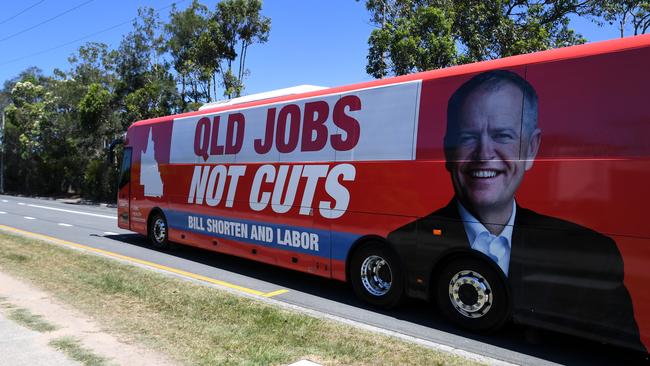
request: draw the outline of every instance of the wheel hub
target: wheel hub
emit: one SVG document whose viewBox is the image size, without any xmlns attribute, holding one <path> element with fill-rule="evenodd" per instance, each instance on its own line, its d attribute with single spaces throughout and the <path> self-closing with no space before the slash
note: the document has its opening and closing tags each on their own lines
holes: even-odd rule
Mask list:
<svg viewBox="0 0 650 366">
<path fill-rule="evenodd" d="M 449 285 L 449 297 L 455 309 L 464 316 L 471 318 L 478 318 L 483 316 L 488 313 L 492 305 L 493 299 L 492 291 L 489 283 L 484 277 L 475 271 L 464 270 L 455 274 L 452 278 Z"/>
<path fill-rule="evenodd" d="M 472 305 L 476 304 L 478 301 L 478 293 L 475 288 L 471 285 L 467 284 L 462 284 L 459 289 L 458 294 L 461 302 L 465 304 Z"/>
<path fill-rule="evenodd" d="M 391 287 L 392 281 L 392 272 L 390 266 L 386 260 L 381 257 L 376 255 L 373 255 L 366 258 L 361 265 L 361 273 L 360 273 L 363 286 L 370 294 L 377 296 L 382 296 L 388 293 Z"/>
<path fill-rule="evenodd" d="M 165 241 L 166 237 L 166 225 L 163 219 L 159 218 L 155 220 L 153 227 L 153 236 L 157 243 L 161 243 Z"/>
</svg>

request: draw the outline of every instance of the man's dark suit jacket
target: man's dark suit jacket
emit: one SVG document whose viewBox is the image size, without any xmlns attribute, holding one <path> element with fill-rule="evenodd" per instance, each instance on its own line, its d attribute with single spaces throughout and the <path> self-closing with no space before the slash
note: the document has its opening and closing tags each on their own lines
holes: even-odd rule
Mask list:
<svg viewBox="0 0 650 366">
<path fill-rule="evenodd" d="M 585 227 L 563 220 L 539 214 L 518 206 L 512 235 L 509 271 L 507 278 L 512 297 L 513 319 L 520 323 L 547 328 L 586 337 L 645 350 L 639 339 L 639 334 L 629 294 L 623 283 L 623 261 L 615 242 L 610 238 Z M 392 232 L 387 238 L 399 248 L 401 241 L 415 250 L 400 251 L 404 261 L 410 264 L 414 262 L 434 261 L 446 251 L 470 247 L 458 209 L 456 201 L 452 200 L 447 206 Z M 432 235 L 432 229 L 442 229 L 442 236 Z"/>
</svg>

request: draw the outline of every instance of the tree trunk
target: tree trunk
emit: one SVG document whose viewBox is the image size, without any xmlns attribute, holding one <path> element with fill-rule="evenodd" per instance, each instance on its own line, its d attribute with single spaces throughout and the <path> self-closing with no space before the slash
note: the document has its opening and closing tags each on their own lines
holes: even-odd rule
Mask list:
<svg viewBox="0 0 650 366">
<path fill-rule="evenodd" d="M 215 100 L 217 99 L 217 83 L 216 72 L 213 72 L 212 75 L 213 85 Z"/>
<path fill-rule="evenodd" d="M 181 93 L 181 106 L 183 110 L 184 111 L 185 111 L 186 105 L 186 99 L 185 101 L 186 95 L 186 77 L 185 73 L 182 73 L 181 76 L 181 82 L 182 86 Z"/>
<path fill-rule="evenodd" d="M 207 101 L 208 103 L 212 101 L 211 90 L 212 92 L 212 81 L 210 77 L 209 77 L 205 79 L 207 79 L 207 91 L 208 99 Z"/>
</svg>

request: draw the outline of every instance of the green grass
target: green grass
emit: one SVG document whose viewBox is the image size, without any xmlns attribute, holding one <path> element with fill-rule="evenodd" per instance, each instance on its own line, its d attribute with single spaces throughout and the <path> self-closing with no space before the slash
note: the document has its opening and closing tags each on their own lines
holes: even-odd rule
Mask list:
<svg viewBox="0 0 650 366">
<path fill-rule="evenodd" d="M 80 341 L 72 337 L 60 337 L 49 342 L 49 345 L 61 351 L 71 359 L 77 361 L 86 366 L 105 366 L 109 364 L 107 359 L 104 358 L 95 354 L 91 351 L 82 347 Z"/>
<path fill-rule="evenodd" d="M 181 363 L 192 365 L 285 365 L 305 358 L 324 364 L 365 365 L 471 365 L 476 363 L 447 353 L 439 352 L 393 338 L 369 332 L 328 320 L 314 318 L 206 286 L 194 283 L 48 243 L 0 233 L 0 270 L 28 280 L 99 321 L 105 329 L 129 341 L 134 341 L 169 355 Z"/>
<path fill-rule="evenodd" d="M 10 310 L 8 314 L 8 318 L 12 320 L 21 325 L 33 330 L 40 332 L 49 332 L 58 329 L 58 327 L 46 321 L 39 315 L 32 314 L 29 310 L 21 308 L 15 308 Z"/>
</svg>

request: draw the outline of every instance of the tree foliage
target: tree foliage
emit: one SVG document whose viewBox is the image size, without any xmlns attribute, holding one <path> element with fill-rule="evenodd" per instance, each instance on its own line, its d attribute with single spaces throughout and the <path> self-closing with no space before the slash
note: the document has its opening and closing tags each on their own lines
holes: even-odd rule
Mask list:
<svg viewBox="0 0 650 366">
<path fill-rule="evenodd" d="M 90 42 L 82 46 L 68 58 L 68 70 L 53 70 L 50 77 L 37 68 L 29 68 L 13 79 L 5 82 L 0 94 L 0 109 L 4 110 L 6 117 L 4 142 L 6 190 L 28 194 L 64 194 L 72 192 L 93 200 L 114 201 L 117 166 L 107 148 L 113 140 L 122 135 L 134 121 L 181 112 L 218 97 L 218 89 L 222 95 L 238 96 L 244 87 L 246 51 L 252 44 L 267 42 L 271 21 L 261 15 L 261 0 L 225 0 L 218 3 L 213 10 L 195 0 L 183 11 L 173 8 L 167 24 L 161 22 L 159 15 L 151 8 L 140 9 L 131 29 L 114 50 L 104 43 Z"/>
<path fill-rule="evenodd" d="M 650 29 L 650 1 L 644 0 L 624 0 L 620 1 L 604 0 L 599 1 L 595 1 L 593 5 L 593 13 L 599 17 L 595 20 L 601 25 L 606 22 L 610 25 L 616 25 L 622 38 L 626 35 L 626 31 L 631 30 L 632 35 L 646 34 Z"/>
<path fill-rule="evenodd" d="M 569 27 L 569 14 L 583 15 L 594 9 L 589 1 L 569 0 L 546 1 L 496 0 L 483 1 L 479 0 L 456 1 L 446 0 L 366 0 L 366 6 L 371 15 L 371 22 L 376 26 L 369 38 L 367 72 L 376 78 L 432 69 L 566 46 L 584 43 L 585 39 Z"/>
<path fill-rule="evenodd" d="M 264 43 L 268 40 L 270 29 L 270 19 L 261 15 L 262 0 L 226 0 L 218 2 L 214 11 L 194 0 L 190 6 L 182 11 L 172 10 L 170 23 L 165 26 L 168 36 L 168 46 L 173 59 L 173 65 L 176 71 L 181 77 L 181 95 L 187 95 L 195 103 L 212 100 L 218 96 L 217 88 L 219 84 L 224 88 L 222 94 L 230 98 L 240 96 L 244 86 L 244 80 L 248 73 L 246 66 L 246 56 L 249 47 L 254 44 Z"/>
<path fill-rule="evenodd" d="M 270 28 L 270 19 L 260 15 L 262 5 L 261 0 L 226 0 L 218 3 L 216 11 L 211 19 L 211 23 L 215 26 L 224 43 L 223 56 L 225 66 L 220 63 L 219 70 L 223 76 L 222 80 L 225 88 L 224 94 L 230 98 L 240 96 L 243 86 L 243 81 L 248 72 L 245 66 L 247 50 L 254 43 L 265 43 L 268 39 Z M 233 66 L 238 56 L 239 60 L 236 75 Z"/>
<path fill-rule="evenodd" d="M 170 15 L 170 22 L 165 25 L 165 30 L 168 36 L 167 41 L 167 46 L 172 58 L 172 64 L 177 73 L 181 87 L 181 100 L 185 109 L 188 99 L 196 103 L 200 102 L 201 94 L 198 90 L 201 79 L 201 72 L 197 66 L 195 45 L 203 33 L 207 26 L 207 22 L 208 8 L 204 5 L 200 4 L 198 0 L 194 0 L 190 6 L 182 11 L 178 11 L 174 6 Z"/>
</svg>

